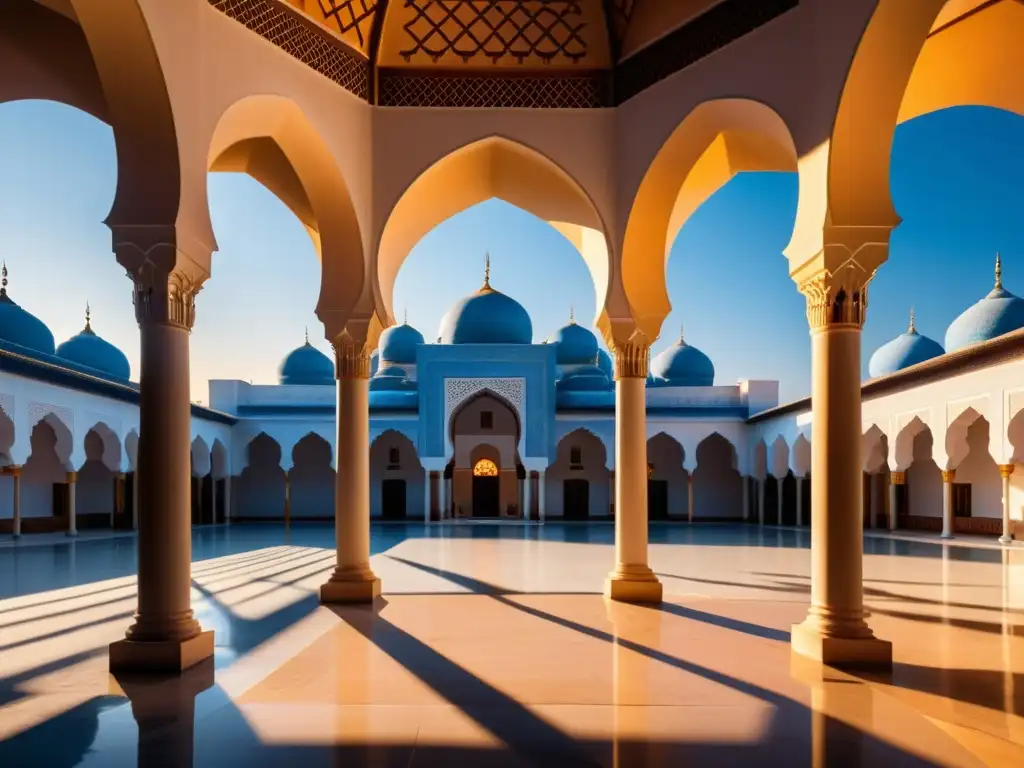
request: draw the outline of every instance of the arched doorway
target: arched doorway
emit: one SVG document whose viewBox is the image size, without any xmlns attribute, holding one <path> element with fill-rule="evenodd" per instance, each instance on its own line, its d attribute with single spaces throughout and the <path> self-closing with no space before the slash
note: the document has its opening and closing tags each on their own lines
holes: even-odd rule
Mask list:
<svg viewBox="0 0 1024 768">
<path fill-rule="evenodd" d="M 484 390 L 464 403 L 451 418 L 451 439 L 453 448 L 452 469 L 452 507 L 455 517 L 470 518 L 521 518 L 519 494 L 519 460 L 517 450 L 520 433 L 519 419 L 514 409 L 503 398 L 488 390 Z"/>
<path fill-rule="evenodd" d="M 500 516 L 501 489 L 499 471 L 498 466 L 490 458 L 480 458 L 474 464 L 472 472 L 472 517 L 477 518 L 496 518 Z"/>
</svg>

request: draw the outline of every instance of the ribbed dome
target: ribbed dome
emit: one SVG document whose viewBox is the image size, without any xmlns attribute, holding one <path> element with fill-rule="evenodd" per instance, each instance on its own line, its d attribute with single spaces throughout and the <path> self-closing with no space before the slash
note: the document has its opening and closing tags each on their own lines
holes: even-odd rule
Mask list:
<svg viewBox="0 0 1024 768">
<path fill-rule="evenodd" d="M 594 364 L 598 349 L 598 345 L 596 337 L 591 331 L 577 324 L 574 319 L 571 311 L 569 324 L 559 329 L 551 341 L 557 345 L 556 358 L 557 364 L 563 365 Z"/>
<path fill-rule="evenodd" d="M 981 342 L 989 340 L 1024 327 L 1024 301 L 1003 288 L 1001 280 L 1001 260 L 997 254 L 995 287 L 988 295 L 970 307 L 954 320 L 947 330 L 945 338 L 945 350 L 951 352 Z"/>
<path fill-rule="evenodd" d="M 452 307 L 442 320 L 439 332 L 440 344 L 531 344 L 533 335 L 532 323 L 526 310 L 515 300 L 491 287 L 489 283 L 489 259 L 484 284 L 478 292 L 461 300 Z"/>
<path fill-rule="evenodd" d="M 18 345 L 32 351 L 53 355 L 55 350 L 53 335 L 43 322 L 14 302 L 7 294 L 7 269 L 4 263 L 0 285 L 0 340 Z"/>
<path fill-rule="evenodd" d="M 334 365 L 327 355 L 309 344 L 308 335 L 305 344 L 289 353 L 282 362 L 279 369 L 279 378 L 282 385 L 335 385 Z"/>
<path fill-rule="evenodd" d="M 655 380 L 655 386 L 712 386 L 714 382 L 714 367 L 709 357 L 695 347 L 688 345 L 685 341 L 681 330 L 678 342 L 654 358 L 651 363 L 651 374 Z"/>
<path fill-rule="evenodd" d="M 910 325 L 906 332 L 878 348 L 871 357 L 869 363 L 869 376 L 875 378 L 891 374 L 898 371 L 944 354 L 943 348 L 935 341 L 918 333 L 915 328 L 913 311 L 911 312 Z"/>
<path fill-rule="evenodd" d="M 614 376 L 614 368 L 612 359 L 609 353 L 602 349 L 599 349 L 597 355 L 597 365 L 607 376 L 611 380 Z"/>
<path fill-rule="evenodd" d="M 612 386 L 609 377 L 599 367 L 592 365 L 582 365 L 571 372 L 558 381 L 556 385 L 558 391 L 607 391 Z"/>
<path fill-rule="evenodd" d="M 424 336 L 406 322 L 400 325 L 393 326 L 385 330 L 381 335 L 379 343 L 379 360 L 389 364 L 416 364 L 416 346 L 424 343 Z"/>
<path fill-rule="evenodd" d="M 407 372 L 402 368 L 398 366 L 393 366 L 379 370 L 371 379 L 369 383 L 369 389 L 372 391 L 399 391 L 413 389 L 414 387 L 407 377 Z"/>
<path fill-rule="evenodd" d="M 59 345 L 56 349 L 56 355 L 79 365 L 93 369 L 113 377 L 126 380 L 130 379 L 130 365 L 125 355 L 116 347 L 95 334 L 91 328 L 90 313 L 87 305 L 85 327 L 80 333 Z"/>
</svg>

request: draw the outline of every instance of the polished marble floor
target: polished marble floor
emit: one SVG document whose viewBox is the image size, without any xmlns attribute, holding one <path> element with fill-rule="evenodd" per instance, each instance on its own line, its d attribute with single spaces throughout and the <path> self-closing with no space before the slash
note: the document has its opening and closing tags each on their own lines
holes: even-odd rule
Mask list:
<svg viewBox="0 0 1024 768">
<path fill-rule="evenodd" d="M 788 628 L 805 614 L 810 563 L 807 531 L 735 526 L 651 526 L 651 563 L 665 584 L 666 601 L 659 609 L 607 604 L 599 593 L 613 556 L 611 525 L 428 527 L 412 524 L 373 527 L 373 563 L 386 593 L 375 609 L 319 607 L 316 591 L 331 568 L 333 532 L 329 526 L 230 526 L 194 531 L 193 603 L 204 627 L 216 629 L 217 658 L 177 679 L 113 678 L 107 672 L 106 645 L 122 636 L 134 609 L 135 538 L 79 539 L 0 548 L 0 766 L 488 766 L 511 766 L 863 765 L 1024 766 L 1024 549 L 865 537 L 865 587 L 876 633 L 894 642 L 895 669 L 886 677 L 845 674 L 800 663 L 789 654 Z"/>
</svg>

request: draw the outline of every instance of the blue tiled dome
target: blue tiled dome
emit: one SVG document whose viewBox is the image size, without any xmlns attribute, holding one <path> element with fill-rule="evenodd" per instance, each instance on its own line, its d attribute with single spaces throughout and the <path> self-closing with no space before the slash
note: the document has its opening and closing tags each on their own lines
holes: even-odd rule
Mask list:
<svg viewBox="0 0 1024 768">
<path fill-rule="evenodd" d="M 371 379 L 369 383 L 369 389 L 372 391 L 402 391 L 415 388 L 413 383 L 408 380 L 406 371 L 402 368 L 398 366 L 392 366 L 387 368 L 379 370 Z"/>
<path fill-rule="evenodd" d="M 305 344 L 289 353 L 285 358 L 279 368 L 279 377 L 281 385 L 335 385 L 334 365 L 327 355 L 310 345 L 307 337 Z"/>
<path fill-rule="evenodd" d="M 1001 261 L 997 255 L 996 270 L 996 284 L 992 291 L 985 297 L 970 307 L 954 320 L 947 330 L 945 338 L 945 350 L 951 352 L 981 342 L 989 340 L 1024 327 L 1024 300 L 1004 289 L 1001 282 Z"/>
<path fill-rule="evenodd" d="M 678 342 L 654 358 L 651 363 L 651 373 L 657 386 L 713 386 L 715 370 L 710 358 L 698 349 L 687 344 L 684 340 L 681 332 Z"/>
<path fill-rule="evenodd" d="M 382 333 L 379 343 L 379 360 L 391 364 L 415 364 L 417 345 L 424 344 L 424 338 L 422 334 L 406 322 L 389 328 Z"/>
<path fill-rule="evenodd" d="M 443 318 L 439 332 L 440 344 L 531 344 L 533 335 L 532 323 L 526 310 L 515 300 L 491 287 L 486 277 L 483 287 L 476 293 L 461 300 L 453 306 Z"/>
<path fill-rule="evenodd" d="M 597 356 L 597 365 L 606 375 L 611 380 L 614 376 L 614 370 L 612 358 L 609 353 L 602 349 L 599 349 Z"/>
<path fill-rule="evenodd" d="M 14 302 L 7 294 L 7 270 L 4 264 L 2 271 L 2 287 L 0 287 L 0 341 L 12 343 L 31 351 L 52 355 L 55 350 L 53 335 L 43 322 Z"/>
<path fill-rule="evenodd" d="M 915 328 L 913 312 L 911 315 L 910 326 L 906 332 L 878 348 L 871 357 L 869 363 L 869 374 L 871 378 L 884 376 L 944 354 L 943 348 L 935 341 L 918 333 Z"/>
<path fill-rule="evenodd" d="M 551 341 L 557 345 L 556 358 L 557 364 L 562 365 L 594 364 L 598 350 L 598 344 L 595 335 L 589 330 L 577 324 L 570 314 L 570 320 L 569 324 L 559 329 Z"/>
<path fill-rule="evenodd" d="M 556 386 L 558 391 L 605 391 L 611 388 L 609 377 L 598 366 L 592 365 L 582 365 L 559 380 Z"/>
<path fill-rule="evenodd" d="M 54 352 L 57 356 L 82 366 L 93 369 L 119 379 L 128 380 L 130 376 L 130 365 L 125 355 L 116 347 L 95 334 L 91 327 L 88 306 L 86 312 L 86 325 L 80 333 L 59 345 Z"/>
</svg>

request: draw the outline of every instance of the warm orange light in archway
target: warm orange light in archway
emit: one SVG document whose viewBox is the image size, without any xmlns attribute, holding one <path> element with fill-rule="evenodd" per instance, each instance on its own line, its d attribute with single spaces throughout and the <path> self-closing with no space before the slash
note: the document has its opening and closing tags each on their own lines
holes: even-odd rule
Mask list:
<svg viewBox="0 0 1024 768">
<path fill-rule="evenodd" d="M 498 469 L 495 463 L 488 459 L 480 459 L 475 465 L 473 469 L 473 475 L 477 477 L 494 477 L 498 476 Z"/>
</svg>

